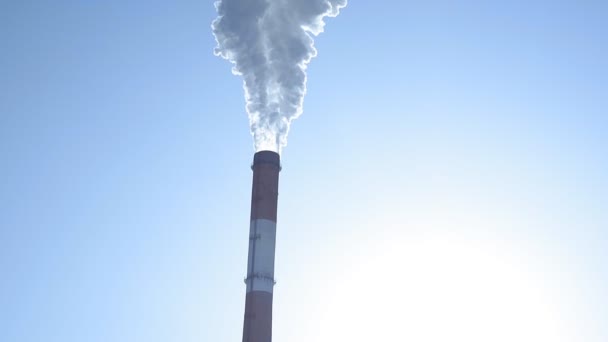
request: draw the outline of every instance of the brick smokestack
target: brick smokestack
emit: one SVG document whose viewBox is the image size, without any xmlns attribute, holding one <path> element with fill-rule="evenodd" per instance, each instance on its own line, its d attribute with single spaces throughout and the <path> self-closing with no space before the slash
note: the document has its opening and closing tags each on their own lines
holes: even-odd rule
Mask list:
<svg viewBox="0 0 608 342">
<path fill-rule="evenodd" d="M 247 285 L 243 335 L 243 342 L 272 342 L 272 310 L 274 278 L 274 270 L 276 231 L 279 173 L 281 169 L 279 153 L 269 151 L 259 151 L 254 156 L 254 161 L 252 166 L 253 174 L 248 262 L 246 285 Z"/>
</svg>

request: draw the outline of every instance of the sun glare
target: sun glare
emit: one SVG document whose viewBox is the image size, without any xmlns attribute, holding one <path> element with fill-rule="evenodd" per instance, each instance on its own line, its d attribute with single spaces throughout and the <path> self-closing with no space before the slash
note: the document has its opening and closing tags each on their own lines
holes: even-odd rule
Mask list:
<svg viewBox="0 0 608 342">
<path fill-rule="evenodd" d="M 323 325 L 319 331 L 318 341 L 401 341 L 434 342 L 458 341 L 469 342 L 517 342 L 562 341 L 566 340 L 564 328 L 560 323 L 559 311 L 553 295 L 543 284 L 542 276 L 534 273 L 517 255 L 488 244 L 449 240 L 424 240 L 405 243 L 400 242 L 380 248 L 374 257 L 367 262 L 352 268 L 347 274 L 341 276 L 329 297 L 324 313 Z"/>
</svg>

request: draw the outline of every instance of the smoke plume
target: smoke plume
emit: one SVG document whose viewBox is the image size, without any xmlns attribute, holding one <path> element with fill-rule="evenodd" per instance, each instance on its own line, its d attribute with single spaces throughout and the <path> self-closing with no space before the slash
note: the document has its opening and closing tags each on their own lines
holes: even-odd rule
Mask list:
<svg viewBox="0 0 608 342">
<path fill-rule="evenodd" d="M 232 72 L 243 77 L 246 104 L 256 151 L 267 150 L 279 152 L 286 144 L 290 123 L 303 112 L 303 102 L 306 91 L 306 69 L 309 62 L 318 53 L 314 47 L 313 37 L 323 32 L 325 17 L 336 17 L 341 9 L 347 5 L 347 0 L 219 0 L 215 4 L 219 17 L 211 24 L 217 43 L 214 53 L 234 64 Z"/>
</svg>

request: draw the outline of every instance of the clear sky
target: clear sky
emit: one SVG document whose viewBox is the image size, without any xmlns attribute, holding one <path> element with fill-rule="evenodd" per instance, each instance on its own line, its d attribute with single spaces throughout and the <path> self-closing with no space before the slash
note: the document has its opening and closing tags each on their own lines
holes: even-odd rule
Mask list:
<svg viewBox="0 0 608 342">
<path fill-rule="evenodd" d="M 283 158 L 280 187 L 273 340 L 293 342 L 366 341 L 569 341 L 606 342 L 608 333 L 608 1 L 353 1 L 338 18 L 331 19 L 316 43 L 320 56 L 311 62 L 303 116 L 294 123 Z M 216 14 L 211 1 L 2 1 L 0 11 L 0 341 L 28 342 L 239 341 L 242 334 L 253 148 L 245 112 L 241 80 L 230 73 L 230 64 L 212 55 L 215 43 L 209 26 Z"/>
</svg>

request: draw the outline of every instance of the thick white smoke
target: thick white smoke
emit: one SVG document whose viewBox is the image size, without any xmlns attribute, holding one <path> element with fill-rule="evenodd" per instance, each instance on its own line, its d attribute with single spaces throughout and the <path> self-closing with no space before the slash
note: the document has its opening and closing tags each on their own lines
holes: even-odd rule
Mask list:
<svg viewBox="0 0 608 342">
<path fill-rule="evenodd" d="M 243 77 L 247 112 L 249 116 L 256 151 L 265 150 L 280 152 L 287 142 L 287 136 L 291 122 L 303 112 L 303 100 L 306 93 L 306 66 L 317 53 L 313 43 L 313 37 L 323 32 L 324 17 L 336 17 L 341 9 L 347 5 L 347 0 L 219 0 L 215 4 L 219 17 L 211 24 L 217 43 L 215 54 L 234 63 L 233 73 Z"/>
</svg>

